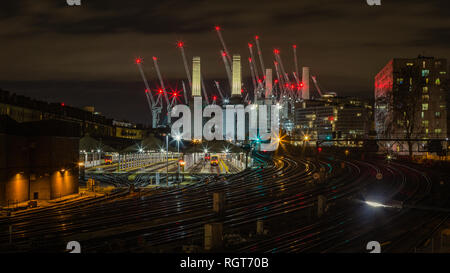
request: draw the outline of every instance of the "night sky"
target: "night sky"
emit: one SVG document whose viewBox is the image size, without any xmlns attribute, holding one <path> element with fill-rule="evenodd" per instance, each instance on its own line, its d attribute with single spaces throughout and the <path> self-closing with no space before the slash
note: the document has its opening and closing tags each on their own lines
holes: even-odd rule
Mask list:
<svg viewBox="0 0 450 273">
<path fill-rule="evenodd" d="M 277 1 L 187 0 L 168 1 L 138 0 L 82 0 L 81 7 L 69 7 L 64 0 L 1 0 L 0 17 L 0 88 L 36 98 L 75 106 L 94 105 L 97 110 L 109 117 L 150 124 L 150 117 L 143 91 L 144 87 L 134 61 L 137 56 L 144 57 L 144 68 L 152 86 L 156 88 L 156 76 L 152 63 L 151 56 L 158 56 L 162 74 L 165 79 L 185 79 L 185 74 L 181 58 L 175 42 L 183 40 L 189 60 L 195 55 L 202 56 L 202 73 L 206 80 L 226 79 L 225 71 L 219 52 L 221 47 L 214 29 L 215 25 L 221 25 L 223 35 L 231 54 L 238 53 L 242 55 L 244 76 L 249 74 L 247 59 L 249 55 L 247 45 L 255 35 L 259 35 L 266 65 L 273 63 L 273 49 L 279 47 L 286 71 L 293 71 L 292 43 L 298 45 L 299 66 L 311 66 L 311 74 L 316 75 L 323 90 L 336 92 L 340 95 L 354 95 L 369 98 L 373 97 L 373 77 L 392 57 L 416 57 L 420 55 L 450 58 L 450 1 L 382 0 L 382 6 L 368 6 L 365 0 L 281 0 Z"/>
</svg>

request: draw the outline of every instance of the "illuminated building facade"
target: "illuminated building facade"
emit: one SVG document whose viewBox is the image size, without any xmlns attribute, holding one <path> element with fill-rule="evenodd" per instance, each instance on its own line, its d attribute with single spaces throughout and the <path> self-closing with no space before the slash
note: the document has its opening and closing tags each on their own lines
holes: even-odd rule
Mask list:
<svg viewBox="0 0 450 273">
<path fill-rule="evenodd" d="M 417 101 L 413 112 L 418 114 L 413 116 L 414 128 L 410 138 L 431 139 L 443 139 L 447 137 L 447 118 L 446 87 L 448 68 L 446 59 L 430 57 L 419 56 L 416 58 L 396 58 L 389 61 L 380 71 L 375 78 L 375 127 L 378 138 L 405 138 L 404 120 L 400 117 L 406 113 L 399 113 L 397 109 L 404 104 L 407 96 L 413 96 L 413 99 Z M 405 74 L 405 71 L 417 71 L 415 78 L 414 74 Z M 405 75 L 413 75 L 409 77 L 405 77 Z"/>
<path fill-rule="evenodd" d="M 350 97 L 325 97 L 315 100 L 306 100 L 300 103 L 295 103 L 294 136 L 297 139 L 301 139 L 306 135 L 312 140 L 351 139 L 365 139 L 369 138 L 373 129 L 373 116 L 372 105 L 369 101 Z M 342 142 L 338 144 L 354 144 L 351 140 L 349 143 Z"/>
</svg>

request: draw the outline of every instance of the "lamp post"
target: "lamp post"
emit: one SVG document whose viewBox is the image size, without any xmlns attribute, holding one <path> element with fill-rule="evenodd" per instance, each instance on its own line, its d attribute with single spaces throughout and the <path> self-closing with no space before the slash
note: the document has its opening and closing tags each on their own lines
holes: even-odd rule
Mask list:
<svg viewBox="0 0 450 273">
<path fill-rule="evenodd" d="M 169 185 L 168 182 L 168 162 L 169 164 L 168 157 L 168 138 L 169 134 L 166 134 L 166 183 L 167 187 Z"/>
<path fill-rule="evenodd" d="M 181 136 L 180 135 L 176 135 L 175 138 L 175 139 L 177 143 L 177 152 L 179 157 L 180 157 L 179 152 L 180 154 L 179 148 L 179 144 L 181 140 Z M 177 178 L 177 182 L 179 180 L 180 168 L 180 161 L 178 160 Z"/>
</svg>

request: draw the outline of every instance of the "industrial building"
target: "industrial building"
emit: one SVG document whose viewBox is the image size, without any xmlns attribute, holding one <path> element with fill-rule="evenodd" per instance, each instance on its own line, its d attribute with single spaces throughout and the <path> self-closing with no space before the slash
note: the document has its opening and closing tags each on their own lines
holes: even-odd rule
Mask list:
<svg viewBox="0 0 450 273">
<path fill-rule="evenodd" d="M 58 198 L 78 192 L 78 158 L 79 128 L 72 123 L 56 120 L 47 120 L 43 121 L 18 123 L 6 115 L 0 115 L 0 206 L 7 206 L 30 200 L 46 200 Z"/>
</svg>

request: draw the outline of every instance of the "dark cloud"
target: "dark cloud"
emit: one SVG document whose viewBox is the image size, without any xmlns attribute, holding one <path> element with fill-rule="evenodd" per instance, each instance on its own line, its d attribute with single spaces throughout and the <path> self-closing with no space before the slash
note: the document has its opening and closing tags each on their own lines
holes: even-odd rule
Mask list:
<svg viewBox="0 0 450 273">
<path fill-rule="evenodd" d="M 450 30 L 449 19 L 450 1 L 428 0 L 382 0 L 382 6 L 368 6 L 365 0 L 315 0 L 307 1 L 293 0 L 273 1 L 259 0 L 178 0 L 166 1 L 82 0 L 82 7 L 68 7 L 65 0 L 13 0 L 2 2 L 0 13 L 0 88 L 8 80 L 7 88 L 15 90 L 13 82 L 34 81 L 25 88 L 15 88 L 19 92 L 33 92 L 34 82 L 44 81 L 48 88 L 42 87 L 33 94 L 57 94 L 68 103 L 78 95 L 77 88 L 66 88 L 62 91 L 48 84 L 53 81 L 84 82 L 107 82 L 113 80 L 127 92 L 141 92 L 140 77 L 133 62 L 135 57 L 140 56 L 145 58 L 144 68 L 152 85 L 156 85 L 156 74 L 150 56 L 157 56 L 164 79 L 184 78 L 185 74 L 180 55 L 175 46 L 177 40 L 184 40 L 188 58 L 197 55 L 202 57 L 202 69 L 204 77 L 209 80 L 222 79 L 225 75 L 225 70 L 219 54 L 220 44 L 212 27 L 219 24 L 223 29 L 223 35 L 231 52 L 241 54 L 245 61 L 249 54 L 247 44 L 257 33 L 261 38 L 261 44 L 265 62 L 269 67 L 273 62 L 273 48 L 279 48 L 287 71 L 293 71 L 292 44 L 298 44 L 299 66 L 309 66 L 324 88 L 342 94 L 357 94 L 368 97 L 373 95 L 373 76 L 393 57 L 413 57 L 425 51 L 430 55 L 447 58 L 450 54 L 449 44 Z M 101 104 L 99 98 L 105 89 L 96 84 L 74 85 L 93 94 L 82 99 L 93 99 L 83 104 Z M 132 108 L 120 112 L 116 106 L 111 111 L 137 120 Z M 107 99 L 121 103 L 120 88 Z M 243 76 L 249 75 L 248 64 L 243 62 Z M 82 102 L 74 100 L 77 105 Z"/>
</svg>

